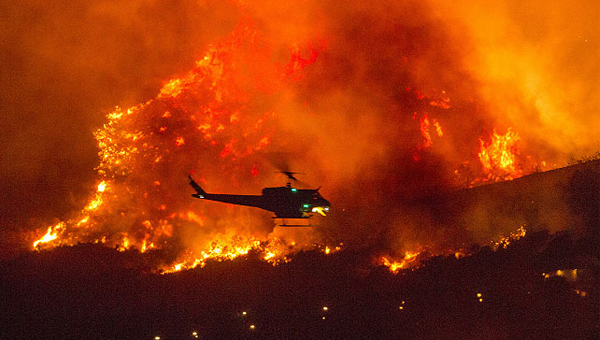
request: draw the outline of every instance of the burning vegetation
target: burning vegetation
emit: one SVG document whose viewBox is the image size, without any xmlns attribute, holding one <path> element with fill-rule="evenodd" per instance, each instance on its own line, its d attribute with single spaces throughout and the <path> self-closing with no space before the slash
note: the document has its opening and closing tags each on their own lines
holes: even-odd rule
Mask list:
<svg viewBox="0 0 600 340">
<path fill-rule="evenodd" d="M 260 184 L 265 161 L 255 155 L 271 145 L 274 113 L 254 103 L 260 96 L 273 96 L 301 77 L 304 68 L 314 62 L 321 47 L 314 43 L 290 46 L 288 57 L 274 58 L 267 41 L 262 39 L 252 23 L 244 20 L 234 32 L 209 48 L 204 56 L 186 76 L 168 81 L 154 100 L 126 109 L 117 108 L 106 116 L 108 121 L 95 134 L 99 149 L 100 163 L 96 169 L 101 181 L 87 206 L 73 218 L 49 228 L 47 234 L 32 244 L 35 249 L 86 242 L 100 243 L 123 250 L 134 247 L 141 252 L 162 247 L 174 239 L 174 229 L 195 229 L 203 232 L 208 224 L 210 232 L 193 243 L 187 244 L 182 263 L 174 264 L 167 272 L 183 268 L 192 268 L 210 258 L 230 260 L 253 249 L 264 251 L 266 260 L 276 263 L 284 260 L 290 246 L 282 245 L 276 237 L 268 238 L 260 227 L 248 227 L 249 223 L 263 224 L 256 220 L 242 221 L 231 216 L 240 215 L 239 211 L 202 210 L 189 199 L 189 188 L 184 180 L 187 172 L 194 170 L 206 176 L 213 173 L 215 182 L 230 182 L 246 181 Z"/>
<path fill-rule="evenodd" d="M 240 19 L 232 31 L 207 45 L 192 69 L 164 83 L 155 98 L 125 109 L 118 107 L 106 115 L 106 122 L 94 134 L 98 149 L 97 188 L 83 209 L 50 226 L 41 227 L 31 246 L 36 250 L 80 243 L 100 243 L 120 250 L 135 249 L 142 252 L 161 249 L 168 252 L 171 263 L 160 269 L 169 272 L 201 266 L 209 259 L 230 260 L 254 250 L 263 253 L 265 260 L 274 264 L 285 262 L 290 253 L 315 247 L 331 249 L 344 240 L 354 245 L 367 234 L 383 235 L 385 229 L 407 211 L 401 202 L 451 190 L 518 178 L 546 165 L 545 154 L 536 149 L 530 135 L 522 136 L 523 126 L 471 104 L 494 106 L 484 95 L 460 93 L 464 87 L 453 80 L 461 76 L 461 83 L 475 84 L 474 76 L 467 71 L 458 45 L 451 45 L 452 31 L 442 34 L 436 24 L 449 25 L 427 12 L 429 6 L 410 3 L 413 23 L 404 23 L 393 16 L 408 9 L 402 5 L 387 16 L 390 21 L 356 33 L 354 37 L 339 35 L 338 29 L 351 30 L 350 17 L 362 23 L 377 20 L 378 11 L 357 12 L 363 7 L 354 4 L 329 21 L 317 14 L 312 16 L 307 31 L 276 33 L 265 6 L 254 7 L 239 3 Z M 189 199 L 185 176 L 192 170 L 206 186 L 227 191 L 250 192 L 273 180 L 273 154 L 285 154 L 283 163 L 312 168 L 313 175 L 338 202 L 341 211 L 314 231 L 308 231 L 298 240 L 292 234 L 276 235 L 267 215 L 250 213 L 243 208 L 202 205 Z M 384 252 L 401 254 L 394 260 L 383 255 L 374 262 L 387 264 L 393 271 L 409 265 L 424 248 L 436 255 L 456 251 L 474 238 L 468 235 L 449 247 L 437 238 L 395 239 L 378 244 Z M 480 243 L 503 237 L 522 222 L 514 221 L 476 241 Z M 448 50 L 439 56 L 445 64 L 441 67 L 428 55 L 428 49 Z M 348 208 L 365 196 L 374 210 Z M 318 13 L 326 8 L 307 4 L 298 14 Z M 394 44 L 374 38 L 385 32 Z M 419 244 L 409 249 L 402 245 L 394 250 L 398 243 Z M 297 18 L 293 23 L 301 27 L 309 23 Z M 270 4 L 276 13 L 286 6 Z M 342 227 L 349 224 L 356 225 L 349 232 Z M 474 118 L 464 120 L 465 112 Z"/>
<path fill-rule="evenodd" d="M 155 4 L 151 1 L 119 6 L 96 0 L 30 22 L 39 39 L 20 38 L 21 13 L 38 13 L 25 5 L 6 12 L 13 21 L 1 27 L 13 37 L 1 43 L 4 79 L 16 79 L 1 90 L 0 107 L 6 108 L 8 138 L 2 137 L 0 222 L 18 261 L 51 263 L 50 256 L 79 256 L 85 264 L 87 252 L 116 263 L 117 277 L 133 267 L 137 276 L 128 283 L 143 285 L 157 299 L 174 285 L 184 292 L 167 307 L 171 317 L 181 304 L 192 320 L 236 320 L 226 325 L 243 333 L 210 333 L 215 338 L 242 338 L 252 334 L 271 334 L 267 323 L 286 324 L 283 320 L 255 316 L 265 294 L 245 297 L 238 293 L 254 285 L 277 291 L 276 297 L 300 305 L 296 320 L 307 328 L 315 319 L 324 324 L 312 337 L 353 335 L 380 325 L 391 336 L 400 328 L 417 337 L 441 338 L 442 330 L 430 334 L 397 321 L 422 322 L 435 296 L 454 312 L 462 308 L 493 321 L 493 309 L 512 298 L 524 299 L 534 290 L 536 310 L 552 299 L 540 292 L 552 288 L 571 303 L 559 316 L 582 305 L 587 313 L 581 324 L 587 331 L 597 310 L 588 303 L 598 292 L 573 278 L 598 269 L 587 252 L 568 247 L 571 260 L 564 262 L 553 252 L 565 231 L 576 245 L 597 245 L 598 159 L 562 168 L 568 160 L 595 153 L 600 142 L 598 108 L 599 83 L 588 78 L 599 70 L 597 22 L 597 11 L 535 1 L 525 4 L 509 1 L 493 9 L 481 2 L 406 1 L 375 5 L 352 1 L 342 6 L 330 1 L 277 2 L 214 1 Z M 331 201 L 331 209 L 314 228 L 276 228 L 270 214 L 251 208 L 194 200 L 186 177 L 191 174 L 209 192 L 255 194 L 265 187 L 286 181 L 274 171 L 299 171 Z M 215 308 L 216 300 L 200 305 L 218 310 L 218 317 L 192 311 L 195 305 L 179 301 L 199 292 L 183 289 L 188 278 L 210 291 L 210 279 L 230 270 L 236 274 L 218 282 L 227 285 L 245 282 L 232 293 L 223 288 L 217 295 L 229 304 Z M 381 322 L 367 317 L 369 326 L 338 328 L 361 316 L 348 300 L 329 296 L 326 289 L 345 295 L 344 286 L 355 292 L 370 286 L 378 297 L 360 295 L 361 313 L 375 305 L 385 316 Z M 502 262 L 503 255 L 510 264 L 491 274 L 498 281 L 513 269 L 524 282 L 492 283 L 474 273 Z M 202 338 L 202 330 L 192 323 L 180 322 L 186 326 L 185 337 Z M 288 293 L 283 282 L 308 293 L 309 307 L 301 293 Z M 309 277 L 312 270 L 318 271 L 322 292 Z M 476 275 L 476 283 L 450 273 L 454 269 L 466 276 Z M 457 284 L 454 290 L 439 284 L 444 277 Z M 145 329 L 143 338 L 168 339 Z M 82 17 L 91 19 L 89 28 L 75 25 Z M 293 308 L 277 306 L 271 310 L 294 314 Z M 536 264 L 516 265 L 528 256 L 536 259 Z M 276 283 L 261 285 L 260 272 Z M 17 274 L 4 282 L 28 281 Z M 244 270 L 249 270 L 252 280 L 242 281 Z M 1 264 L 13 274 L 16 269 L 8 262 Z M 339 327 L 328 334 L 326 323 Z M 454 335 L 477 334 L 464 329 Z M 424 292 L 414 287 L 431 284 Z M 37 120 L 36 112 L 49 112 Z M 467 319 L 451 318 L 464 325 Z M 388 283 L 398 289 L 386 291 Z"/>
</svg>

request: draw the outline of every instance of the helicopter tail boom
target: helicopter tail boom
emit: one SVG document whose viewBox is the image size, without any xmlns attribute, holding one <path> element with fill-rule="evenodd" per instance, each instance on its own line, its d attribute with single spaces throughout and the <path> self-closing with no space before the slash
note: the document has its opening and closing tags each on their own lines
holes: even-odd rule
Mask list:
<svg viewBox="0 0 600 340">
<path fill-rule="evenodd" d="M 239 205 L 252 206 L 262 208 L 268 210 L 264 205 L 262 196 L 254 195 L 242 195 L 220 194 L 214 194 L 205 192 L 189 175 L 190 184 L 197 193 L 191 195 L 196 198 Z"/>
<path fill-rule="evenodd" d="M 196 194 L 191 195 L 198 198 L 203 198 L 208 194 L 191 178 L 193 177 L 189 176 L 190 181 L 190 185 L 194 188 L 194 190 L 198 193 Z"/>
</svg>

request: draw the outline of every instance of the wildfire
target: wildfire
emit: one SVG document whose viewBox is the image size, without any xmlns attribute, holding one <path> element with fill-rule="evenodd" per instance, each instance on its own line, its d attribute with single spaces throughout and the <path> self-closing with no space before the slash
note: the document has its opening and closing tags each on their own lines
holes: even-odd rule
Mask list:
<svg viewBox="0 0 600 340">
<path fill-rule="evenodd" d="M 65 226 L 66 225 L 62 222 L 61 222 L 57 224 L 58 225 L 48 227 L 48 229 L 45 235 L 44 235 L 33 243 L 33 249 L 37 249 L 41 244 L 48 243 L 57 239 L 58 239 L 59 235 L 63 230 Z"/>
<path fill-rule="evenodd" d="M 430 118 L 427 112 L 420 114 L 414 111 L 412 119 L 419 122 L 419 128 L 422 139 L 417 146 L 417 151 L 420 151 L 431 148 L 434 143 L 434 138 L 440 138 L 444 136 L 444 132 L 441 123 L 435 118 Z M 451 108 L 450 99 L 445 91 L 441 91 L 441 94 L 437 95 L 434 94 L 431 98 L 428 98 L 419 91 L 415 91 L 416 99 L 420 101 L 427 99 L 430 106 L 446 110 Z M 418 152 L 413 155 L 413 160 L 418 161 L 420 157 Z M 408 94 L 414 90 L 409 87 L 406 90 Z"/>
<path fill-rule="evenodd" d="M 504 135 L 499 134 L 494 130 L 490 143 L 487 143 L 480 139 L 480 152 L 478 153 L 479 159 L 487 176 L 488 180 L 494 181 L 515 179 L 523 175 L 522 171 L 516 166 L 516 157 L 517 153 L 516 144 L 520 139 L 518 135 L 509 128 Z"/>
<path fill-rule="evenodd" d="M 121 251 L 134 248 L 141 252 L 159 248 L 172 242 L 172 235 L 182 229 L 193 229 L 205 234 L 194 244 L 187 242 L 184 254 L 177 263 L 165 269 L 166 273 L 205 265 L 208 260 L 230 260 L 253 251 L 261 253 L 264 260 L 275 264 L 287 261 L 286 255 L 298 247 L 289 246 L 282 240 L 268 236 L 264 232 L 245 226 L 227 211 L 213 209 L 209 215 L 184 193 L 189 190 L 184 175 L 190 169 L 214 174 L 226 181 L 234 181 L 235 175 L 242 174 L 257 178 L 261 175 L 261 165 L 254 155 L 270 147 L 273 122 L 277 114 L 272 108 L 253 105 L 253 97 L 263 98 L 286 89 L 302 78 L 303 69 L 315 62 L 324 45 L 320 42 L 298 42 L 289 46 L 287 60 L 270 48 L 269 43 L 249 20 L 243 20 L 229 36 L 209 46 L 206 53 L 187 74 L 166 82 L 155 99 L 126 109 L 117 108 L 106 116 L 107 122 L 94 133 L 99 149 L 99 164 L 96 169 L 100 179 L 96 190 L 82 210 L 71 218 L 47 228 L 47 232 L 32 244 L 34 248 L 70 245 L 79 242 L 102 242 Z"/>
<path fill-rule="evenodd" d="M 208 260 L 222 261 L 227 260 L 232 260 L 242 255 L 246 255 L 252 249 L 252 245 L 248 244 L 245 244 L 241 246 L 230 246 L 218 241 L 213 241 L 209 249 L 196 253 L 190 251 L 185 254 L 183 259 L 167 268 L 163 269 L 162 273 L 165 274 L 173 273 L 178 271 L 192 269 L 198 267 L 204 267 Z"/>
<path fill-rule="evenodd" d="M 499 241 L 495 242 L 492 242 L 492 246 L 494 250 L 496 250 L 501 247 L 505 250 L 507 248 L 509 244 L 525 236 L 527 232 L 524 226 L 519 227 L 516 231 L 511 232 L 508 236 L 502 237 Z"/>
<path fill-rule="evenodd" d="M 407 251 L 404 256 L 400 259 L 396 260 L 383 256 L 380 259 L 380 264 L 388 267 L 390 271 L 394 273 L 398 273 L 402 269 L 406 268 L 410 265 L 414 263 L 420 253 L 421 252 L 411 252 Z"/>
<path fill-rule="evenodd" d="M 302 41 L 289 44 L 287 52 L 274 47 L 249 20 L 243 20 L 230 35 L 210 45 L 192 69 L 184 75 L 166 81 L 154 99 L 125 109 L 118 107 L 106 116 L 106 123 L 94 133 L 99 150 L 97 171 L 99 183 L 87 202 L 74 216 L 39 232 L 46 232 L 33 242 L 33 249 L 82 242 L 101 242 L 122 251 L 134 249 L 144 252 L 181 241 L 183 250 L 176 263 L 163 269 L 164 274 L 205 265 L 210 260 L 225 261 L 256 252 L 265 260 L 275 265 L 289 260 L 288 254 L 302 247 L 271 236 L 261 228 L 261 221 L 244 218 L 232 207 L 200 206 L 189 197 L 185 175 L 193 168 L 201 175 L 217 179 L 216 188 L 240 188 L 241 177 L 258 183 L 266 177 L 261 153 L 269 151 L 277 136 L 274 132 L 279 106 L 277 102 L 297 82 L 304 78 L 304 70 L 317 60 L 326 43 L 322 41 Z M 509 129 L 503 136 L 494 131 L 489 144 L 480 138 L 479 158 L 488 180 L 512 179 L 523 175 L 516 162 L 518 135 Z M 430 148 L 443 136 L 452 132 L 431 114 L 423 111 L 413 115 L 415 132 L 421 136 L 416 147 L 419 151 Z M 450 99 L 446 92 L 428 97 L 415 90 L 417 99 L 434 112 L 451 108 Z M 413 264 L 421 252 L 407 252 L 400 260 L 382 256 L 380 262 L 394 272 Z M 340 246 L 322 248 L 311 245 L 327 254 L 341 250 Z M 328 212 L 317 207 L 311 211 L 323 215 Z"/>
<path fill-rule="evenodd" d="M 230 261 L 253 252 L 259 254 L 261 258 L 275 266 L 290 261 L 289 255 L 302 248 L 295 242 L 288 243 L 284 240 L 276 237 L 271 238 L 266 241 L 262 241 L 255 237 L 245 238 L 240 236 L 232 237 L 227 237 L 221 235 L 211 242 L 208 248 L 197 253 L 190 251 L 185 254 L 178 262 L 168 267 L 162 269 L 162 274 L 167 274 L 198 267 L 202 268 L 206 265 L 208 261 Z M 328 246 L 318 245 L 312 244 L 313 248 L 327 255 L 342 250 L 343 243 L 332 248 Z"/>
<path fill-rule="evenodd" d="M 433 126 L 433 130 L 438 137 L 443 137 L 443 131 L 441 126 L 437 120 L 435 119 L 430 120 L 426 113 L 423 118 L 420 119 L 420 128 L 421 134 L 423 138 L 423 148 L 427 148 L 432 147 L 433 143 L 431 135 L 432 126 Z"/>
<path fill-rule="evenodd" d="M 403 257 L 399 259 L 394 259 L 389 256 L 381 256 L 375 263 L 388 267 L 389 270 L 395 274 L 399 272 L 402 269 L 413 267 L 423 260 L 423 256 L 423 252 L 413 252 L 407 251 Z M 500 248 L 505 249 L 513 242 L 526 236 L 527 230 L 526 232 L 525 226 L 521 226 L 521 227 L 496 241 L 492 241 L 491 245 L 494 251 L 498 250 Z M 448 256 L 454 256 L 457 260 L 469 255 L 464 253 L 463 250 L 450 250 L 444 253 Z M 419 257 L 421 261 L 416 261 Z"/>
</svg>

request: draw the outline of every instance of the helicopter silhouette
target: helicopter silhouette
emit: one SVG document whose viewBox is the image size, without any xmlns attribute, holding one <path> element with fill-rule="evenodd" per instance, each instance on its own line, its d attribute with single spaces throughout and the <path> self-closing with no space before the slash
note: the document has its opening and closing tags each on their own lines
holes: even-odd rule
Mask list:
<svg viewBox="0 0 600 340">
<path fill-rule="evenodd" d="M 331 207 L 329 201 L 322 197 L 318 191 L 320 187 L 316 189 L 298 189 L 291 186 L 291 180 L 298 181 L 294 175 L 299 173 L 284 171 L 278 173 L 285 174 L 289 180 L 285 186 L 281 187 L 270 187 L 262 189 L 262 195 L 213 194 L 205 191 L 189 176 L 190 184 L 197 193 L 191 195 L 195 198 L 239 205 L 256 207 L 275 213 L 275 218 L 288 219 L 310 218 L 313 213 L 318 213 L 324 217 Z"/>
</svg>

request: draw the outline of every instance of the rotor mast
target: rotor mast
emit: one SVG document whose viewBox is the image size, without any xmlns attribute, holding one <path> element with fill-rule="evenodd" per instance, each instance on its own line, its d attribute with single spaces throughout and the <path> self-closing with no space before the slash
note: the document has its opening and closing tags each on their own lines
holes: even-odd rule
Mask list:
<svg viewBox="0 0 600 340">
<path fill-rule="evenodd" d="M 291 188 L 292 186 L 291 187 L 292 180 L 294 181 L 298 181 L 298 179 L 293 175 L 298 174 L 303 174 L 301 173 L 286 171 L 279 171 L 274 173 L 278 173 L 286 175 L 288 178 L 286 185 L 287 188 Z"/>
</svg>

